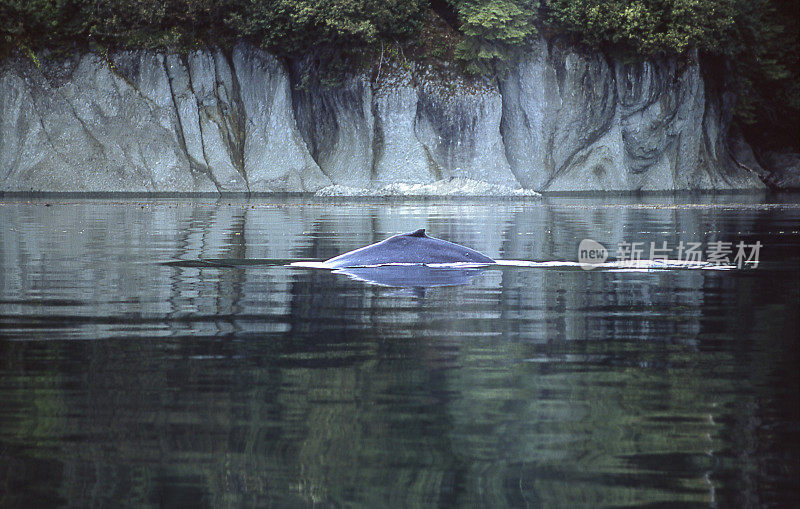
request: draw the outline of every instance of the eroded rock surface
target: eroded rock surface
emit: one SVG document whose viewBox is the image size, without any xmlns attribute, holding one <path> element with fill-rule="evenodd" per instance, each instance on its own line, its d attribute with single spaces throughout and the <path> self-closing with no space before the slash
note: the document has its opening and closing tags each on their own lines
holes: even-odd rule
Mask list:
<svg viewBox="0 0 800 509">
<path fill-rule="evenodd" d="M 127 192 L 313 192 L 334 185 L 373 190 L 396 184 L 422 185 L 450 179 L 466 179 L 505 188 L 550 191 L 728 190 L 764 187 L 755 173 L 732 159 L 727 135 L 732 107 L 729 97 L 708 96 L 696 56 L 628 65 L 540 39 L 506 77 L 475 82 L 430 77 L 423 68 L 386 64 L 378 76 L 354 75 L 335 87 L 323 86 L 310 63 L 297 60 L 288 67 L 268 53 L 240 43 L 230 53 L 215 49 L 195 51 L 185 56 L 142 51 L 84 55 L 71 60 L 45 62 L 40 69 L 24 58 L 10 59 L 0 65 L 0 191 Z"/>
<path fill-rule="evenodd" d="M 756 176 L 733 163 L 728 155 L 726 139 L 732 105 L 720 106 L 720 100 L 705 97 L 705 88 L 696 55 L 684 60 L 667 60 L 629 64 L 608 61 L 597 54 L 585 55 L 550 45 L 542 39 L 501 86 L 503 101 L 503 136 L 511 169 L 523 185 L 545 191 L 661 191 L 694 189 L 717 190 L 763 188 Z"/>
</svg>

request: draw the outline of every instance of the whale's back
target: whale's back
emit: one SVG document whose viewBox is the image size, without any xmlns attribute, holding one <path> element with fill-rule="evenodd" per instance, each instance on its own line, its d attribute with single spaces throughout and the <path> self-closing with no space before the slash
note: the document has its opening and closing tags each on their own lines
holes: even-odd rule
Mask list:
<svg viewBox="0 0 800 509">
<path fill-rule="evenodd" d="M 427 236 L 423 228 L 410 233 L 397 235 L 376 243 L 339 255 L 322 263 L 332 268 L 359 267 L 395 263 L 421 264 L 464 263 L 489 264 L 495 261 L 479 252 L 466 247 L 443 240 Z"/>
</svg>

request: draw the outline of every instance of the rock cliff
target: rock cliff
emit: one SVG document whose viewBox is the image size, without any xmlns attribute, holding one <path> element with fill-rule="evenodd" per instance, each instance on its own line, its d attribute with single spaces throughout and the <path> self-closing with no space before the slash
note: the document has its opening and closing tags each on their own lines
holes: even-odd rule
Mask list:
<svg viewBox="0 0 800 509">
<path fill-rule="evenodd" d="M 540 40 L 506 77 L 474 83 L 429 78 L 421 68 L 387 65 L 378 77 L 354 76 L 334 88 L 319 85 L 307 63 L 295 62 L 288 67 L 269 54 L 241 43 L 228 53 L 217 49 L 192 52 L 185 56 L 144 51 L 86 55 L 36 66 L 25 58 L 9 59 L 0 66 L 0 191 L 91 192 L 314 192 L 331 185 L 375 189 L 399 183 L 426 184 L 441 180 L 478 181 L 496 186 L 547 191 L 732 190 L 764 187 L 755 173 L 730 159 L 727 139 L 731 108 L 725 98 L 708 96 L 696 57 L 627 65 Z"/>
</svg>

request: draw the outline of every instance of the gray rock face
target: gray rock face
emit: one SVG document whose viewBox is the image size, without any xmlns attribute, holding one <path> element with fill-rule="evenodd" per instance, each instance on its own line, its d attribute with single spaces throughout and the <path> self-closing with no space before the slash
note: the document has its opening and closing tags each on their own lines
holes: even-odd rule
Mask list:
<svg viewBox="0 0 800 509">
<path fill-rule="evenodd" d="M 415 125 L 419 99 L 417 91 L 411 84 L 401 84 L 394 87 L 385 87 L 377 92 L 373 105 L 373 113 L 376 119 L 376 148 L 373 172 L 375 181 L 379 186 L 398 181 L 413 183 L 428 183 L 437 179 L 437 167 L 426 148 L 415 135 Z"/>
<path fill-rule="evenodd" d="M 270 191 L 291 192 L 316 190 L 332 182 L 322 172 L 311 156 L 297 128 L 292 103 L 288 74 L 276 58 L 269 54 L 244 45 L 238 45 L 234 50 L 233 61 L 241 92 L 241 100 L 244 112 L 244 145 L 243 149 L 244 169 L 251 184 L 251 191 Z"/>
<path fill-rule="evenodd" d="M 482 83 L 471 89 L 458 81 L 446 88 L 437 82 L 423 84 L 420 88 L 414 133 L 424 146 L 442 178 L 465 178 L 513 187 L 521 187 L 511 170 L 505 155 L 504 143 L 500 133 L 500 123 L 502 111 L 502 100 L 496 83 Z"/>
<path fill-rule="evenodd" d="M 502 132 L 511 169 L 523 185 L 545 191 L 619 191 L 700 189 L 713 190 L 759 188 L 764 187 L 756 176 L 736 166 L 727 155 L 726 139 L 730 110 L 705 97 L 705 89 L 696 55 L 685 62 L 671 60 L 635 64 L 609 63 L 598 54 L 582 55 L 540 40 L 514 73 L 502 82 L 503 110 Z"/>
<path fill-rule="evenodd" d="M 503 119 L 501 128 L 506 145 L 506 153 L 513 172 L 524 186 L 537 189 L 562 188 L 567 180 L 578 189 L 586 186 L 571 174 L 576 162 L 586 165 L 592 159 L 610 166 L 620 160 L 621 147 L 610 144 L 592 151 L 581 150 L 591 146 L 610 131 L 616 110 L 613 72 L 599 55 L 587 58 L 577 54 L 556 51 L 549 55 L 542 41 L 541 46 L 533 48 L 529 59 L 521 62 L 516 71 L 501 83 L 503 102 Z M 618 183 L 610 181 L 615 175 L 596 177 L 595 186 L 602 188 L 620 187 Z"/>
<path fill-rule="evenodd" d="M 697 58 L 626 65 L 540 40 L 532 46 L 526 58 L 503 80 L 470 83 L 429 78 L 424 70 L 386 64 L 379 80 L 357 75 L 332 88 L 321 86 L 309 62 L 293 62 L 291 72 L 271 54 L 240 43 L 229 54 L 216 49 L 193 52 L 185 56 L 147 52 L 121 52 L 105 57 L 91 53 L 68 61 L 44 63 L 41 69 L 21 57 L 0 64 L 0 191 L 246 192 L 313 192 L 332 184 L 373 189 L 397 183 L 426 184 L 451 178 L 546 191 L 613 191 L 762 188 L 756 175 L 731 159 L 727 134 L 732 106 L 728 97 L 707 97 Z"/>
<path fill-rule="evenodd" d="M 295 123 L 288 74 L 274 57 L 241 44 L 228 57 L 220 51 L 195 51 L 185 58 L 148 52 L 121 52 L 106 60 L 90 53 L 72 62 L 51 63 L 41 70 L 22 60 L 6 62 L 0 71 L 0 117 L 3 123 L 0 134 L 0 191 L 109 192 L 311 192 L 331 184 L 310 155 Z"/>
<path fill-rule="evenodd" d="M 766 152 L 762 157 L 763 167 L 767 169 L 769 173 L 765 179 L 772 187 L 781 190 L 796 190 L 800 189 L 800 154 L 780 152 Z"/>
<path fill-rule="evenodd" d="M 374 118 L 372 111 L 372 90 L 369 80 L 360 75 L 350 78 L 337 88 L 322 87 L 318 83 L 318 77 L 307 67 L 298 62 L 292 66 L 296 85 L 293 92 L 296 117 L 299 129 L 313 158 L 332 181 L 343 185 L 364 187 L 370 182 L 373 162 Z M 301 84 L 302 79 L 314 81 L 314 86 Z"/>
<path fill-rule="evenodd" d="M 121 189 L 140 192 L 167 189 L 178 191 L 213 191 L 215 187 L 207 175 L 190 171 L 185 151 L 174 127 L 174 116 L 158 101 L 152 101 L 131 82 L 114 72 L 108 64 L 96 55 L 87 55 L 68 67 L 52 70 L 67 73 L 67 80 L 48 79 L 36 69 L 19 62 L 5 65 L 0 80 L 3 127 L 0 137 L 1 157 L 0 188 L 7 191 L 104 191 Z M 169 91 L 164 71 L 149 58 L 142 59 L 140 69 L 148 70 L 148 76 L 139 80 L 153 94 Z"/>
</svg>

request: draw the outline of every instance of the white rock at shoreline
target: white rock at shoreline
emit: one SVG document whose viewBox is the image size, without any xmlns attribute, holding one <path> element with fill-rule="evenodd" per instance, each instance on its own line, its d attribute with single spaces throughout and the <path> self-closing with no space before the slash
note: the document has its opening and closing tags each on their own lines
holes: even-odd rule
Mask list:
<svg viewBox="0 0 800 509">
<path fill-rule="evenodd" d="M 392 183 L 378 189 L 359 188 L 340 185 L 333 185 L 325 187 L 314 193 L 318 197 L 379 197 L 402 196 L 492 196 L 515 197 L 542 197 L 538 192 L 528 189 L 517 189 L 506 186 L 463 178 L 455 178 L 437 181 L 427 184 Z"/>
</svg>

